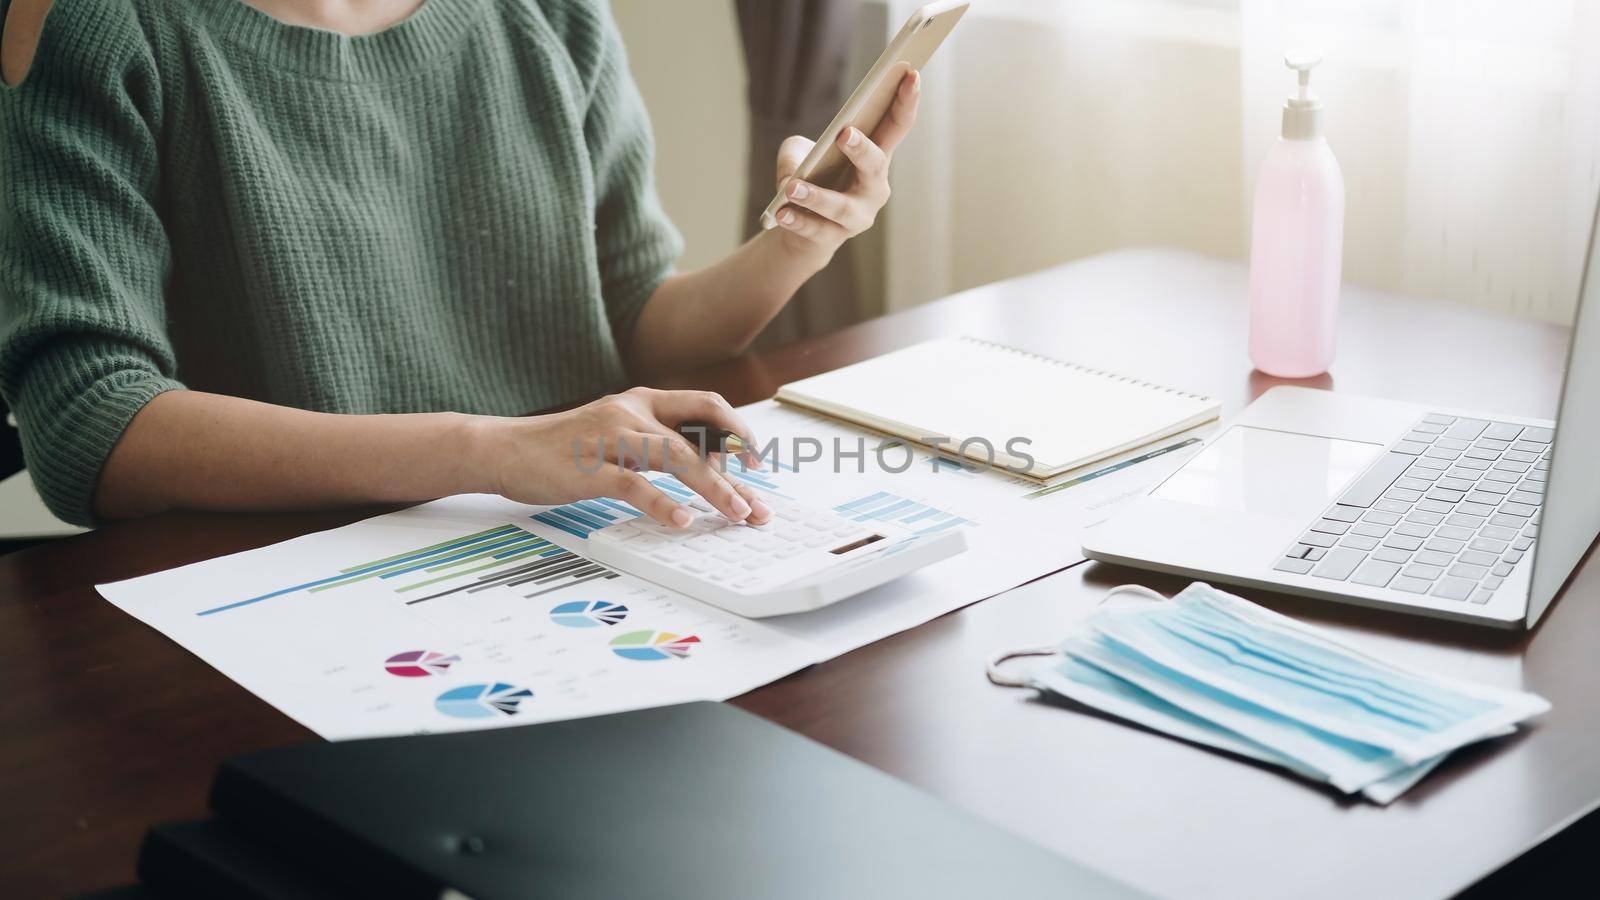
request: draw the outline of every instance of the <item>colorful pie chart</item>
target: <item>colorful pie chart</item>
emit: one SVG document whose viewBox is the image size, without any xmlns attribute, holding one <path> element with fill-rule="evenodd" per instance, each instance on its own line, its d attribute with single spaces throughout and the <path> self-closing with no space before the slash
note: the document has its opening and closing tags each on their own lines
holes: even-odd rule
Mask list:
<svg viewBox="0 0 1600 900">
<path fill-rule="evenodd" d="M 669 632 L 649 630 L 640 630 L 621 635 L 611 641 L 610 646 L 616 655 L 625 659 L 640 661 L 650 661 L 688 658 L 692 649 L 701 642 L 695 635 L 680 635 Z"/>
<path fill-rule="evenodd" d="M 424 650 L 414 650 L 396 654 L 385 660 L 385 669 L 392 675 L 411 678 L 432 676 L 445 674 L 452 666 L 460 661 L 459 656 Z"/>
<path fill-rule="evenodd" d="M 520 705 L 534 696 L 531 690 L 504 683 L 474 684 L 454 688 L 439 695 L 435 703 L 437 711 L 453 717 L 468 719 L 480 719 L 516 715 L 520 710 Z"/>
<path fill-rule="evenodd" d="M 596 600 L 594 601 L 571 601 L 560 604 L 551 609 L 550 618 L 557 624 L 573 628 L 586 628 L 615 625 L 627 618 L 628 608 L 623 605 L 607 601 Z"/>
</svg>

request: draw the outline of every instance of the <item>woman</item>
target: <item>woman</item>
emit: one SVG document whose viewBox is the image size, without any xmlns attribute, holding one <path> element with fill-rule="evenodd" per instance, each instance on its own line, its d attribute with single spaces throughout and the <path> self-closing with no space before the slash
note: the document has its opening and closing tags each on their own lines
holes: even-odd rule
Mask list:
<svg viewBox="0 0 1600 900">
<path fill-rule="evenodd" d="M 681 241 L 661 210 L 651 181 L 652 137 L 615 28 L 602 0 L 0 0 L 6 20 L 0 54 L 0 390 L 16 412 L 31 473 L 55 514 L 73 523 L 141 516 L 168 509 L 261 510 L 423 499 L 487 491 L 541 505 L 603 495 L 626 500 L 665 524 L 686 524 L 691 514 L 617 461 L 620 444 L 671 449 L 647 455 L 650 467 L 669 466 L 729 519 L 764 522 L 769 512 L 756 496 L 703 461 L 669 427 L 706 419 L 752 440 L 738 416 L 715 394 L 632 389 L 561 414 L 520 416 L 618 388 L 628 377 L 704 364 L 740 353 L 794 292 L 845 240 L 869 227 L 888 196 L 887 159 L 915 119 L 919 76 L 906 76 L 888 119 L 870 137 L 852 129 L 839 142 L 856 169 L 852 188 L 837 192 L 793 180 L 779 224 L 708 269 L 674 274 Z M 780 185 L 811 145 L 791 137 L 777 161 Z"/>
</svg>

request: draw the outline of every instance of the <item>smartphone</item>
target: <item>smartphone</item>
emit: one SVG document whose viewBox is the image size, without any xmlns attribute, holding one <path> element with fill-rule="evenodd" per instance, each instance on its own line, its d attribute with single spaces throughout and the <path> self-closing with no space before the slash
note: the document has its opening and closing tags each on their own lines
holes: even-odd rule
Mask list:
<svg viewBox="0 0 1600 900">
<path fill-rule="evenodd" d="M 852 171 L 851 163 L 835 144 L 839 134 L 848 127 L 855 127 L 870 137 L 886 114 L 905 75 L 913 69 L 922 69 L 970 6 L 969 0 L 941 0 L 923 5 L 915 11 L 861 81 L 796 170 L 794 177 L 826 188 L 840 190 L 848 185 Z M 776 227 L 776 214 L 789 200 L 780 190 L 760 217 L 763 230 Z"/>
</svg>

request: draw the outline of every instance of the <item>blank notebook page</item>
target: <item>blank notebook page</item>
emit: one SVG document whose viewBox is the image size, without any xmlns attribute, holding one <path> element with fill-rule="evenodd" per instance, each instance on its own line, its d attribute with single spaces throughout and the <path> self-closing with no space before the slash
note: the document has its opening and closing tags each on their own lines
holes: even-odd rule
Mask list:
<svg viewBox="0 0 1600 900">
<path fill-rule="evenodd" d="M 1027 460 L 1005 454 L 1007 442 L 1015 437 L 1032 439 L 1024 451 L 1036 459 L 1025 471 L 1039 478 L 1054 475 L 1177 433 L 1216 417 L 1221 406 L 1211 399 L 971 338 L 950 338 L 931 341 L 784 386 L 777 399 L 918 442 L 937 437 L 952 438 L 948 451 L 967 438 L 984 438 L 995 448 L 996 463 L 1023 470 Z M 966 455 L 984 461 L 988 450 L 972 445 Z"/>
</svg>

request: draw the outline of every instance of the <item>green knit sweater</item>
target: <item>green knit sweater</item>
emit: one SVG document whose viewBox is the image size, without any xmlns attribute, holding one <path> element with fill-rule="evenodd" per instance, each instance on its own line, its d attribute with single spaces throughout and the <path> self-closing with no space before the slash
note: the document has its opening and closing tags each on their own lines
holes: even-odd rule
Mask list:
<svg viewBox="0 0 1600 900">
<path fill-rule="evenodd" d="M 647 299 L 682 249 L 654 194 L 649 125 L 604 0 L 427 0 L 409 19 L 377 35 L 354 38 L 284 24 L 236 0 L 55 0 L 28 76 L 17 88 L 0 85 L 0 391 L 17 413 L 28 466 L 50 508 L 67 521 L 89 523 L 98 473 L 131 418 L 155 395 L 184 386 L 313 410 L 355 413 L 438 411 L 519 414 L 603 392 L 625 380 L 622 349 Z"/>
</svg>

